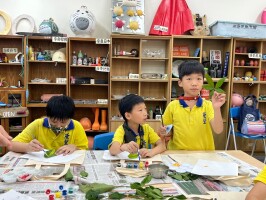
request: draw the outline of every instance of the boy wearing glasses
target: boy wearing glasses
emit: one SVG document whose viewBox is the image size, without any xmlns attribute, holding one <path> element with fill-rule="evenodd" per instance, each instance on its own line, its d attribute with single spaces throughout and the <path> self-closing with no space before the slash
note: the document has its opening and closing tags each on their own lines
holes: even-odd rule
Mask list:
<svg viewBox="0 0 266 200">
<path fill-rule="evenodd" d="M 12 140 L 12 146 L 8 149 L 11 151 L 23 153 L 28 152 L 32 152 L 41 151 L 44 149 L 55 149 L 57 155 L 61 154 L 65 155 L 70 154 L 79 149 L 83 150 L 88 149 L 88 142 L 86 134 L 81 124 L 77 121 L 72 119 L 74 115 L 75 106 L 73 101 L 70 97 L 62 95 L 64 96 L 55 96 L 50 99 L 47 103 L 46 110 L 46 117 L 44 118 L 37 119 L 30 124 L 17 136 Z"/>
</svg>

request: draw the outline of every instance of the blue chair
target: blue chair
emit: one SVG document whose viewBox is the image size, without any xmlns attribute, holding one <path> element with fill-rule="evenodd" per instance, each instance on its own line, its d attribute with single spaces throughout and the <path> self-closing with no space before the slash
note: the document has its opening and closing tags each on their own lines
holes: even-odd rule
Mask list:
<svg viewBox="0 0 266 200">
<path fill-rule="evenodd" d="M 108 150 L 108 147 L 109 145 L 112 141 L 114 134 L 114 132 L 108 132 L 110 133 L 105 133 L 97 135 L 94 137 L 93 150 Z"/>
<path fill-rule="evenodd" d="M 234 146 L 235 150 L 237 150 L 236 137 L 236 136 L 248 139 L 250 139 L 254 140 L 254 142 L 252 148 L 251 156 L 253 156 L 256 146 L 257 139 L 258 140 L 263 140 L 265 156 L 264 163 L 266 162 L 266 145 L 265 138 L 266 140 L 266 135 L 250 135 L 244 134 L 238 131 L 235 131 L 234 122 L 234 118 L 237 119 L 239 119 L 240 113 L 240 107 L 232 107 L 234 108 L 230 108 L 229 115 L 230 113 L 230 123 L 229 130 L 228 132 L 226 145 L 225 150 L 229 149 L 228 148 L 230 137 L 231 133 L 232 134 L 234 142 Z"/>
</svg>

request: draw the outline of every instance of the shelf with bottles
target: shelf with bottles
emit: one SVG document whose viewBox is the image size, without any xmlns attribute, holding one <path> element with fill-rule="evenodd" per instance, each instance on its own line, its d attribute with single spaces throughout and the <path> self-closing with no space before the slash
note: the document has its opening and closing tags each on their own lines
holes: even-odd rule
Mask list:
<svg viewBox="0 0 266 200">
<path fill-rule="evenodd" d="M 30 36 L 25 38 L 25 42 L 28 54 L 25 59 L 27 72 L 26 79 L 27 77 L 26 83 L 28 87 L 28 93 L 27 106 L 31 108 L 31 110 L 40 107 L 41 109 L 45 107 L 46 104 L 42 101 L 41 96 L 44 94 L 61 94 L 68 95 L 68 87 L 67 83 L 68 77 L 67 62 L 68 56 L 66 48 L 68 43 L 63 43 L 53 42 L 51 37 L 34 36 Z M 32 121 L 35 117 L 33 113 L 35 110 L 29 114 Z M 37 115 L 36 118 L 38 118 L 42 115 Z"/>
<path fill-rule="evenodd" d="M 23 58 L 24 50 L 23 46 L 24 44 L 24 38 L 21 36 L 17 36 L 1 35 L 0 38 L 0 50 L 1 48 L 0 55 L 0 78 L 3 79 L 4 85 L 4 87 L 11 88 L 19 88 L 24 87 L 25 83 L 25 79 L 24 72 L 25 71 Z M 2 89 L 3 86 L 1 86 L 0 89 Z"/>
</svg>

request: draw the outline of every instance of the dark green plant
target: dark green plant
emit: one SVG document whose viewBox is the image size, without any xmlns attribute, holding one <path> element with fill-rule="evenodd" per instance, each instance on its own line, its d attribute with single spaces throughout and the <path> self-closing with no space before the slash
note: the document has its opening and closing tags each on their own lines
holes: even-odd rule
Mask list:
<svg viewBox="0 0 266 200">
<path fill-rule="evenodd" d="M 226 79 L 226 77 L 224 77 L 218 80 L 216 84 L 214 82 L 211 77 L 207 74 L 205 74 L 205 77 L 207 81 L 207 84 L 205 84 L 204 83 L 203 88 L 210 91 L 210 97 L 214 94 L 214 90 L 215 91 L 219 93 L 224 93 L 226 92 L 222 89 L 221 88 L 221 87 Z"/>
</svg>

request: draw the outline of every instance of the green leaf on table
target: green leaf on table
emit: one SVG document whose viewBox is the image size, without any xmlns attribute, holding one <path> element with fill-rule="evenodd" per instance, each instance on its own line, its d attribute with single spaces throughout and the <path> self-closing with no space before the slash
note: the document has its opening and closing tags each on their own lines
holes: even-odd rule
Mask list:
<svg viewBox="0 0 266 200">
<path fill-rule="evenodd" d="M 88 173 L 84 170 L 83 169 L 80 173 L 80 175 L 83 179 L 84 178 L 88 177 Z"/>
<path fill-rule="evenodd" d="M 84 194 L 85 193 L 90 190 L 98 191 L 101 195 L 101 193 L 109 192 L 115 188 L 116 187 L 112 185 L 108 185 L 103 183 L 92 183 L 88 184 L 83 184 L 79 185 L 80 192 L 81 190 Z"/>
<path fill-rule="evenodd" d="M 146 176 L 141 182 L 141 186 L 143 186 L 148 183 L 152 180 L 152 176 L 150 175 Z"/>
<path fill-rule="evenodd" d="M 109 194 L 108 198 L 109 196 L 109 199 L 122 199 L 126 197 L 126 195 L 118 192 L 114 192 L 114 193 Z"/>
</svg>

